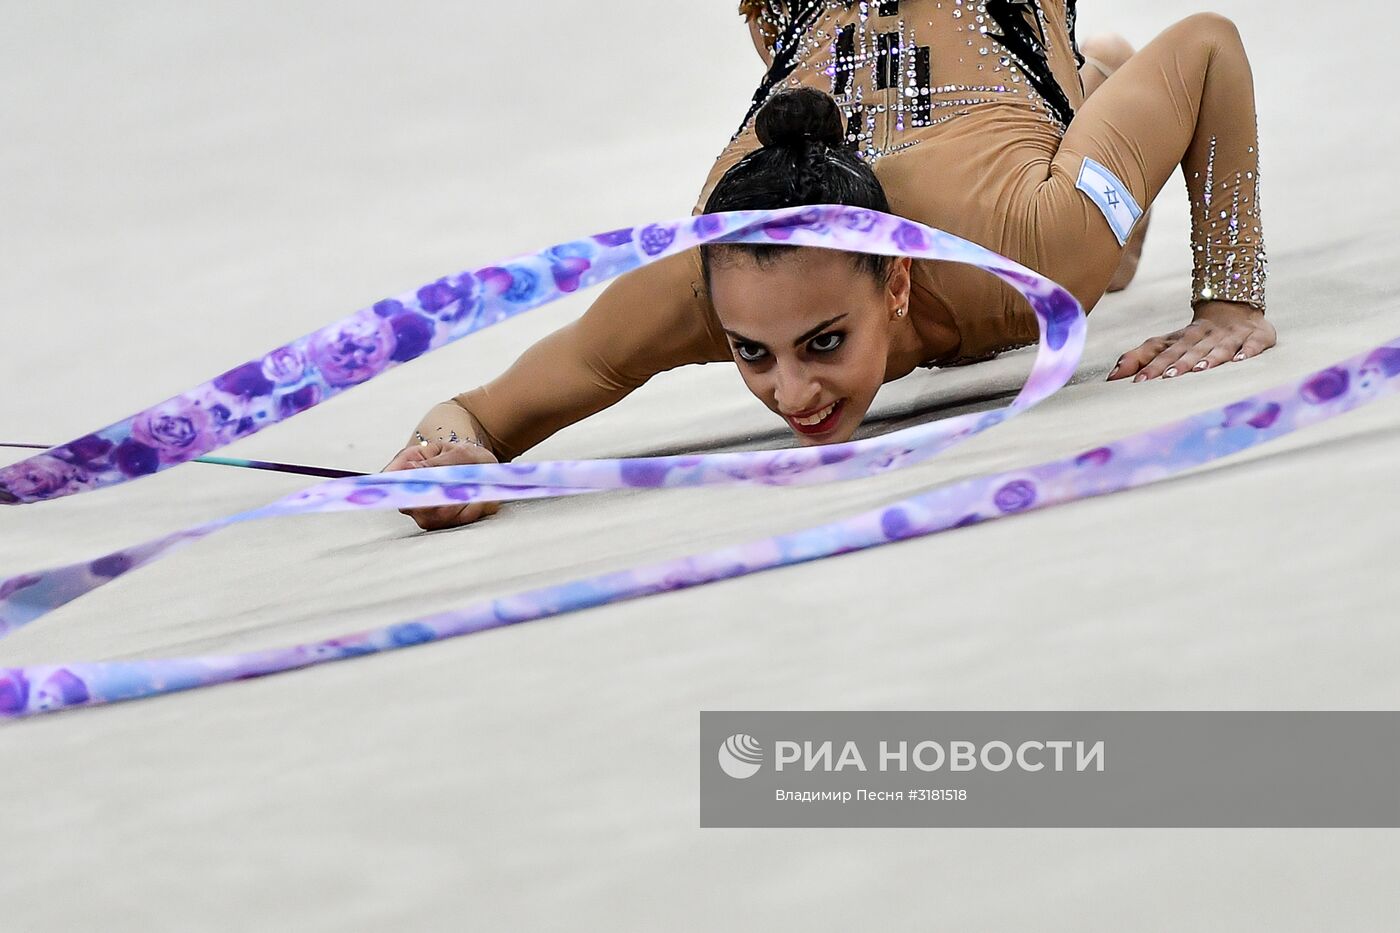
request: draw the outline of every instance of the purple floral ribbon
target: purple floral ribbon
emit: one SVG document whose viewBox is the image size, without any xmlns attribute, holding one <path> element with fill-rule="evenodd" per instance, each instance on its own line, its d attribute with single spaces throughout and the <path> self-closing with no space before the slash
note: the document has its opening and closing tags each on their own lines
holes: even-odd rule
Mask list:
<svg viewBox="0 0 1400 933">
<path fill-rule="evenodd" d="M 1041 326 L 1041 344 L 1031 375 L 1015 401 L 999 411 L 967 415 L 877 438 L 831 446 L 760 452 L 612 460 L 468 465 L 355 477 L 323 483 L 263 507 L 176 532 L 90 561 L 0 580 L 0 637 L 174 549 L 236 522 L 277 515 L 572 495 L 604 489 L 752 483 L 780 485 L 854 478 L 919 461 L 1048 397 L 1070 379 L 1086 335 L 1083 312 L 1072 296 L 1054 282 L 979 246 L 902 218 L 846 207 L 819 207 L 712 215 L 603 234 L 430 284 L 411 295 L 383 301 L 128 419 L 0 470 L 0 496 L 13 503 L 41 501 L 119 483 L 194 459 L 209 450 L 305 410 L 328 396 L 475 330 L 588 285 L 708 241 L 752 242 L 824 247 L 971 263 L 1001 277 L 1028 298 Z M 85 682 L 71 664 L 49 675 L 74 705 L 118 696 Z M 21 672 L 0 675 L 0 715 L 21 714 L 30 708 L 29 678 Z M 39 686 L 34 708 L 55 708 L 55 692 Z M 168 681 L 163 677 L 147 686 L 159 692 Z"/>
<path fill-rule="evenodd" d="M 1396 340 L 1274 389 L 1067 457 L 1025 468 L 967 479 L 844 519 L 798 532 L 480 602 L 467 607 L 339 637 L 289 647 L 232 655 L 0 668 L 0 716 L 18 717 L 53 710 L 142 698 L 374 654 L 819 559 L 1153 483 L 1339 415 L 1400 390 L 1400 340 Z"/>
<path fill-rule="evenodd" d="M 170 551 L 238 521 L 281 515 L 569 495 L 622 487 L 664 487 L 742 482 L 782 485 L 852 478 L 916 462 L 1047 397 L 1069 380 L 1085 337 L 1083 312 L 1063 289 L 1002 257 L 932 229 L 897 218 L 841 207 L 703 217 L 580 241 L 472 274 L 490 279 L 489 269 L 506 269 L 513 283 L 540 264 L 571 255 L 577 280 L 552 273 L 554 286 L 519 291 L 512 311 L 507 288 L 486 299 L 463 334 L 568 292 L 596 269 L 599 280 L 704 241 L 782 242 L 971 262 L 1000 276 L 1028 297 L 1041 325 L 1041 349 L 1026 387 L 1008 408 L 911 428 L 885 437 L 826 447 L 718 455 L 445 467 L 350 478 L 323 483 L 258 509 L 184 530 L 88 562 L 0 580 L 0 636 Z M 1349 409 L 1395 389 L 1400 349 L 1388 345 L 1297 383 L 1061 461 L 955 484 L 841 521 L 802 532 L 481 603 L 470 608 L 307 645 L 232 656 L 0 668 L 0 717 L 149 696 L 377 652 L 837 554 L 1153 481 Z M 163 469 L 217 446 L 221 437 L 162 420 L 178 399 L 207 413 L 227 401 L 216 381 L 45 455 L 76 469 L 61 485 L 20 487 L 35 501 L 132 479 L 112 452 L 162 433 L 187 442 Z M 58 453 L 99 448 L 105 442 L 111 448 L 82 467 Z M 259 371 L 265 372 L 284 348 L 263 358 Z M 316 334 L 288 346 L 316 346 Z M 363 311 L 319 334 L 365 317 Z M 330 370 L 354 355 L 348 348 Z"/>
<path fill-rule="evenodd" d="M 1021 392 L 1006 408 L 986 413 L 973 413 L 879 437 L 836 445 L 769 451 L 609 460 L 477 464 L 348 477 L 322 483 L 260 508 L 219 519 L 76 564 L 0 580 L 0 637 L 174 549 L 241 521 L 272 516 L 372 508 L 400 508 L 571 495 L 608 489 L 756 483 L 778 485 L 820 482 L 859 477 L 915 463 L 1048 397 L 1071 377 L 1083 344 L 1086 321 L 1075 299 L 1053 282 L 966 241 L 892 216 L 839 207 L 696 217 L 678 224 L 681 234 L 646 233 L 673 227 L 647 226 L 627 262 L 613 261 L 611 268 L 631 268 L 667 254 L 663 248 L 648 257 L 645 245 L 677 244 L 705 239 L 805 245 L 840 245 L 866 251 L 901 250 L 925 257 L 971 262 L 1002 276 L 1027 297 L 1041 322 L 1042 340 L 1034 368 Z M 193 404 L 208 396 L 208 384 L 181 396 Z M 168 402 L 121 424 L 149 423 L 151 411 L 171 409 Z M 595 237 L 620 248 L 624 236 L 615 233 Z M 567 248 L 556 246 L 534 256 L 539 262 Z M 565 250 L 572 255 L 586 251 L 576 243 Z M 527 268 L 520 259 L 504 268 Z M 61 493 L 64 487 L 53 483 L 50 490 Z M 552 299 L 565 293 L 556 285 Z"/>
<path fill-rule="evenodd" d="M 282 462 L 220 457 L 198 457 L 188 462 L 196 462 L 304 475 L 332 478 L 367 475 L 361 471 L 350 471 Z M 54 445 L 42 444 L 16 443 L 0 442 L 0 448 L 11 448 L 32 449 L 48 451 Z"/>
<path fill-rule="evenodd" d="M 236 367 L 195 388 L 123 420 L 0 469 L 0 505 L 35 503 L 122 483 L 176 466 L 299 414 L 344 391 L 469 334 L 593 284 L 704 243 L 721 240 L 815 246 L 970 263 L 998 275 L 1026 295 L 1046 326 L 1036 368 L 1014 407 L 1024 407 L 1056 390 L 1072 373 L 1083 337 L 1082 311 L 1067 291 L 1020 265 L 952 235 L 898 217 L 849 207 L 814 207 L 708 215 L 610 232 L 556 246 L 494 265 L 441 278 L 408 293 L 386 299 Z"/>
</svg>

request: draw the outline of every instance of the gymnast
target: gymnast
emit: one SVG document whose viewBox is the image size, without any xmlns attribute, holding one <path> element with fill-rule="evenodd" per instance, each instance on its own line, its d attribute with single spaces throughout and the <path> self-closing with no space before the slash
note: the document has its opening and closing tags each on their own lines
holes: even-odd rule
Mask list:
<svg viewBox="0 0 1400 933">
<path fill-rule="evenodd" d="M 747 0 L 740 6 L 768 70 L 737 133 L 720 155 L 703 187 L 697 213 L 841 203 L 907 217 L 985 246 L 1061 283 L 1090 311 L 1107 291 L 1126 286 L 1136 266 L 1148 208 L 1179 164 L 1191 199 L 1193 265 L 1190 324 L 1124 352 L 1108 379 L 1170 378 L 1254 356 L 1275 345 L 1275 328 L 1264 318 L 1266 261 L 1260 221 L 1257 134 L 1252 72 L 1236 27 L 1221 15 L 1186 17 L 1137 52 L 1118 36 L 1075 42 L 1075 0 Z M 1036 317 L 1020 294 L 985 271 L 956 264 L 772 245 L 717 244 L 655 262 L 615 280 L 582 316 L 534 344 L 499 378 L 433 407 L 385 470 L 511 460 L 557 431 L 618 402 L 655 374 L 688 364 L 733 361 L 750 392 L 785 421 L 802 445 L 840 443 L 852 438 L 881 386 L 916 369 L 974 363 L 1038 340 Z M 426 530 L 463 525 L 497 511 L 495 502 L 402 510 Z"/>
</svg>

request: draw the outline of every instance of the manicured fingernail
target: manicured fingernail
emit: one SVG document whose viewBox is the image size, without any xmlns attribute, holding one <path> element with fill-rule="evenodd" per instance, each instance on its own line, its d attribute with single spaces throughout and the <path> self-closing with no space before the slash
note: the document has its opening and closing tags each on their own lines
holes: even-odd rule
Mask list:
<svg viewBox="0 0 1400 933">
<path fill-rule="evenodd" d="M 1121 364 L 1116 364 L 1112 369 L 1108 375 L 1111 376 L 1118 372 L 1121 367 Z"/>
<path fill-rule="evenodd" d="M 1176 367 L 1170 368 L 1163 374 L 1164 378 L 1171 378 L 1176 376 L 1178 372 Z"/>
<path fill-rule="evenodd" d="M 1147 378 L 1146 373 L 1144 372 L 1139 372 L 1134 378 L 1133 382 L 1140 382 Z"/>
<path fill-rule="evenodd" d="M 1245 357 L 1244 351 L 1240 351 L 1233 357 L 1233 361 L 1242 361 Z"/>
<path fill-rule="evenodd" d="M 1193 366 L 1193 371 L 1200 371 L 1205 369 L 1208 365 L 1208 360 L 1202 360 Z"/>
</svg>

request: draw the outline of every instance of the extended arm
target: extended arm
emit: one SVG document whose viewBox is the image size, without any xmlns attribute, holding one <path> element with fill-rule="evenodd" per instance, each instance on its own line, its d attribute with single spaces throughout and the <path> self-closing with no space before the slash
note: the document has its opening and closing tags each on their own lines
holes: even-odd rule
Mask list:
<svg viewBox="0 0 1400 933">
<path fill-rule="evenodd" d="M 513 459 L 557 431 L 615 404 L 655 374 L 685 364 L 732 359 L 701 288 L 698 256 L 694 251 L 664 260 L 623 276 L 611 284 L 582 316 L 532 345 L 499 377 L 434 408 L 418 427 L 430 440 L 444 437 L 441 426 L 463 435 L 464 429 L 502 460 Z"/>
</svg>

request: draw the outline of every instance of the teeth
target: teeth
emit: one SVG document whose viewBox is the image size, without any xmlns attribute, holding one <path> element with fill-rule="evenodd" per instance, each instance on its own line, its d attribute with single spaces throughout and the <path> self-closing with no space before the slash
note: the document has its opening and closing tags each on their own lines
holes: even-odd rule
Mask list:
<svg viewBox="0 0 1400 933">
<path fill-rule="evenodd" d="M 796 424 L 804 426 L 813 426 L 818 424 L 831 414 L 837 403 L 833 403 L 824 410 L 810 417 L 801 419 L 796 418 L 792 419 Z"/>
</svg>

